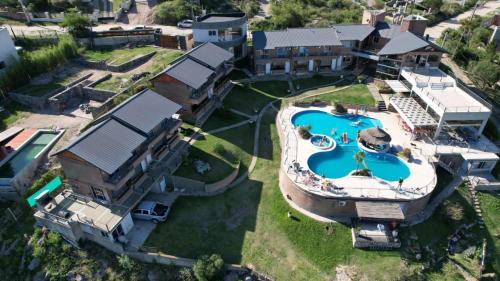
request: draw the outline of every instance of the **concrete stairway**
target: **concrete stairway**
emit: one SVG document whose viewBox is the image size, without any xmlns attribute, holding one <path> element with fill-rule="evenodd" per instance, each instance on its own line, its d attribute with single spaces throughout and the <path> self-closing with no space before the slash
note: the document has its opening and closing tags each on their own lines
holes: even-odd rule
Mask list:
<svg viewBox="0 0 500 281">
<path fill-rule="evenodd" d="M 483 229 L 485 228 L 481 209 L 480 205 L 480 201 L 477 195 L 477 192 L 473 186 L 469 181 L 467 184 L 467 185 L 472 197 L 473 202 L 473 206 L 477 216 L 477 220 L 476 221 L 480 228 Z"/>
<path fill-rule="evenodd" d="M 386 101 L 380 100 L 379 99 L 378 104 L 377 106 L 379 111 L 387 111 L 387 106 L 385 102 Z"/>
</svg>

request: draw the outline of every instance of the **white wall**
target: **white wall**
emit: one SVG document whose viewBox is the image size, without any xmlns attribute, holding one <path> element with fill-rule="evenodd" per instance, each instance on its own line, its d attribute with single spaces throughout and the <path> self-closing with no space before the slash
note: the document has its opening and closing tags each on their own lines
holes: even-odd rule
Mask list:
<svg viewBox="0 0 500 281">
<path fill-rule="evenodd" d="M 4 62 L 6 67 L 10 64 L 19 59 L 19 55 L 18 55 L 14 44 L 6 27 L 0 27 L 0 62 Z"/>
<path fill-rule="evenodd" d="M 125 235 L 131 230 L 134 225 L 133 221 L 129 212 L 122 221 L 121 224 L 122 227 Z"/>
</svg>

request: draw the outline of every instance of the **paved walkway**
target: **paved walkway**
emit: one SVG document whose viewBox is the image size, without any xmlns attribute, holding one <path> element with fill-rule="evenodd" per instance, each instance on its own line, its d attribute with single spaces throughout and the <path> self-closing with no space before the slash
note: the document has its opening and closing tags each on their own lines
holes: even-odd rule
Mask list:
<svg viewBox="0 0 500 281">
<path fill-rule="evenodd" d="M 252 119 L 256 119 L 257 116 L 255 115 L 250 115 L 248 114 L 232 108 L 231 107 L 230 111 L 238 115 L 240 115 L 247 118 Z"/>
<path fill-rule="evenodd" d="M 210 134 L 213 134 L 227 130 L 228 130 L 241 126 L 245 125 L 254 121 L 253 119 L 248 119 L 234 124 L 222 127 L 204 132 L 200 133 L 204 135 Z"/>
</svg>

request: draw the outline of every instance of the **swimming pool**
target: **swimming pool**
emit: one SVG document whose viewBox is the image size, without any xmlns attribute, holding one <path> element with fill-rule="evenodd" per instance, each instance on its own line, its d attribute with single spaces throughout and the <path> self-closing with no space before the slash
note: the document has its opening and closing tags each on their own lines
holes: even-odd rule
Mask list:
<svg viewBox="0 0 500 281">
<path fill-rule="evenodd" d="M 0 167 L 0 178 L 8 178 L 13 177 L 27 166 L 42 150 L 58 136 L 58 132 L 39 132 L 36 136 L 29 141 L 29 142 L 22 146 L 20 150 L 16 151 L 12 158 L 11 158 L 5 163 Z"/>
<path fill-rule="evenodd" d="M 354 159 L 354 155 L 360 150 L 356 141 L 357 132 L 369 128 L 378 126 L 382 127 L 381 122 L 377 119 L 364 116 L 353 116 L 351 115 L 339 116 L 316 110 L 307 110 L 295 114 L 292 118 L 292 122 L 295 127 L 300 126 L 311 126 L 311 131 L 312 135 L 319 134 L 330 136 L 335 133 L 333 136 L 337 142 L 337 147 L 330 151 L 316 153 L 311 155 L 308 160 L 308 167 L 315 173 L 319 175 L 334 179 L 344 177 L 357 169 L 357 163 Z M 409 177 L 410 173 L 408 166 L 395 156 L 389 154 L 365 152 L 366 156 L 365 161 L 366 166 L 370 169 L 373 175 L 384 180 L 391 181 L 396 181 L 401 178 L 405 179 Z M 344 144 L 342 140 L 342 134 L 346 132 L 349 140 L 348 144 Z M 365 168 L 362 164 L 359 168 Z"/>
</svg>

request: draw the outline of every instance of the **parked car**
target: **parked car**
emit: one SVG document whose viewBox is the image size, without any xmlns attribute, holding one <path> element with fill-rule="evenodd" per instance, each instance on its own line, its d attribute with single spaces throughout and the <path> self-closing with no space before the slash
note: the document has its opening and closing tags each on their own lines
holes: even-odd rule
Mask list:
<svg viewBox="0 0 500 281">
<path fill-rule="evenodd" d="M 137 25 L 132 29 L 135 30 L 142 30 L 151 29 L 153 28 L 143 25 Z"/>
<path fill-rule="evenodd" d="M 182 28 L 192 28 L 193 22 L 193 20 L 191 20 L 185 19 L 187 20 L 183 20 L 177 23 L 177 27 Z"/>
<path fill-rule="evenodd" d="M 157 223 L 161 221 L 165 221 L 170 210 L 168 206 L 158 203 L 159 202 L 145 200 L 145 201 L 140 202 L 138 206 L 133 210 L 132 215 L 133 218 L 152 221 L 152 222 Z"/>
<path fill-rule="evenodd" d="M 109 27 L 109 31 L 120 31 L 124 29 L 120 26 L 115 26 L 110 28 Z"/>
</svg>

